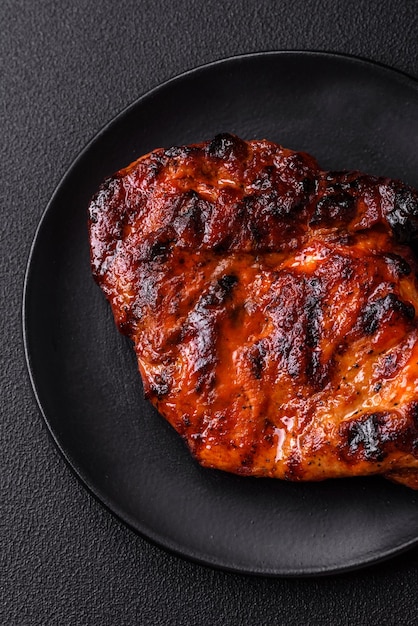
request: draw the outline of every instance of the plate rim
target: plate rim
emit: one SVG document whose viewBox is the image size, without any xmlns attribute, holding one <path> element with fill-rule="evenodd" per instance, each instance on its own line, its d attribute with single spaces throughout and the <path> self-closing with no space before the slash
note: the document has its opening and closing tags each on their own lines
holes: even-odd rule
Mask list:
<svg viewBox="0 0 418 626">
<path fill-rule="evenodd" d="M 176 556 L 198 564 L 202 566 L 242 575 L 272 578 L 303 578 L 322 577 L 354 571 L 378 564 L 403 553 L 418 545 L 418 530 L 415 537 L 376 555 L 365 555 L 363 559 L 350 563 L 328 567 L 320 566 L 302 570 L 278 567 L 274 570 L 258 567 L 244 569 L 223 563 L 217 558 L 212 558 L 208 553 L 203 557 L 194 554 L 192 549 L 188 551 L 171 539 L 156 533 L 146 524 L 142 523 L 140 529 L 126 512 L 98 489 L 83 474 L 77 463 L 61 442 L 51 425 L 41 400 L 34 370 L 30 347 L 28 310 L 33 263 L 41 236 L 49 215 L 53 210 L 58 196 L 62 188 L 81 166 L 95 144 L 110 131 L 120 120 L 128 115 L 148 99 L 179 81 L 186 80 L 196 74 L 224 65 L 248 61 L 259 58 L 278 58 L 303 57 L 340 60 L 371 69 L 377 69 L 390 77 L 395 76 L 418 92 L 418 78 L 391 66 L 356 55 L 316 50 L 287 49 L 251 52 L 218 58 L 207 63 L 203 63 L 176 74 L 144 92 L 117 113 L 93 135 L 66 168 L 55 187 L 38 221 L 32 240 L 26 262 L 23 284 L 21 312 L 21 324 L 25 363 L 33 396 L 49 436 L 70 470 L 80 483 L 96 501 L 110 513 L 115 520 L 127 527 L 136 535 Z"/>
</svg>

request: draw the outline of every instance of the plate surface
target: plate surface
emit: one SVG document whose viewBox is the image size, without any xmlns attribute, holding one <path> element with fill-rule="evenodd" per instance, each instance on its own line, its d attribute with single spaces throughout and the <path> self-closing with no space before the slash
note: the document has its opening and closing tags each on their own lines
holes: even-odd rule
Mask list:
<svg viewBox="0 0 418 626">
<path fill-rule="evenodd" d="M 267 479 L 244 478 L 201 468 L 190 456 L 181 439 L 144 399 L 131 344 L 116 331 L 108 304 L 90 275 L 86 212 L 89 200 L 103 179 L 139 156 L 157 147 L 203 141 L 220 132 L 233 132 L 246 139 L 267 138 L 292 149 L 310 151 L 325 169 L 359 169 L 368 173 L 394 177 L 418 187 L 418 83 L 400 73 L 353 58 L 317 53 L 279 52 L 238 57 L 217 62 L 186 73 L 151 91 L 125 110 L 88 145 L 60 183 L 42 219 L 33 244 L 26 277 L 23 316 L 26 355 L 36 398 L 48 427 L 59 448 L 85 485 L 117 516 L 147 538 L 176 553 L 208 565 L 241 572 L 268 575 L 314 575 L 352 569 L 388 557 L 418 542 L 418 493 L 377 478 L 330 481 L 317 484 L 293 484 Z"/>
</svg>

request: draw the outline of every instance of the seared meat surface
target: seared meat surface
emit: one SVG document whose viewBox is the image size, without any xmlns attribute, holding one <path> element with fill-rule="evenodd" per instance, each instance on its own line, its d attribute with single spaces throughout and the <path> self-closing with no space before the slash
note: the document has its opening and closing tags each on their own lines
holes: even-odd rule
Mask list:
<svg viewBox="0 0 418 626">
<path fill-rule="evenodd" d="M 89 224 L 93 275 L 109 300 L 119 329 L 133 340 L 146 396 L 186 441 L 196 459 L 205 466 L 241 474 L 309 481 L 333 477 L 380 474 L 418 489 L 418 327 L 416 313 L 418 305 L 417 264 L 409 243 L 418 233 L 418 193 L 400 182 L 353 172 L 324 172 L 311 156 L 265 141 L 245 141 L 226 133 L 201 144 L 152 151 L 105 181 L 89 205 Z"/>
</svg>

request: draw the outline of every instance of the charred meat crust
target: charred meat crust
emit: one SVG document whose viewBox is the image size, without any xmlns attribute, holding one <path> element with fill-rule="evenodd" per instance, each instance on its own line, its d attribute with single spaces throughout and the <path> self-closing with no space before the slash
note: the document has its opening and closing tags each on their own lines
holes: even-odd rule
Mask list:
<svg viewBox="0 0 418 626">
<path fill-rule="evenodd" d="M 418 235 L 418 192 L 400 182 L 349 171 L 324 172 L 309 154 L 289 150 L 266 140 L 245 141 L 226 132 L 204 143 L 153 150 L 104 182 L 88 207 L 92 273 L 111 304 L 118 327 L 133 340 L 147 397 L 178 431 L 201 464 L 245 475 L 270 476 L 291 480 L 321 480 L 329 477 L 378 474 L 418 488 L 417 402 L 418 398 L 417 263 L 408 243 Z"/>
</svg>

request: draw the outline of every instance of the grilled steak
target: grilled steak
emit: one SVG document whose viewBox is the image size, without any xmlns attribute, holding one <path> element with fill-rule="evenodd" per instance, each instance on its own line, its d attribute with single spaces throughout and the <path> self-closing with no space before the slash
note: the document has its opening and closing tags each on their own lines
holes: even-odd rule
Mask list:
<svg viewBox="0 0 418 626">
<path fill-rule="evenodd" d="M 418 325 L 415 313 L 418 306 L 417 264 L 409 243 L 418 233 L 418 192 L 400 182 L 349 171 L 323 172 L 311 156 L 265 141 L 245 141 L 225 133 L 205 143 L 152 151 L 105 181 L 89 205 L 89 224 L 93 275 L 111 304 L 118 328 L 133 340 L 146 396 L 184 439 L 196 459 L 205 466 L 241 474 L 304 481 L 346 476 L 379 474 L 418 489 Z"/>
</svg>

